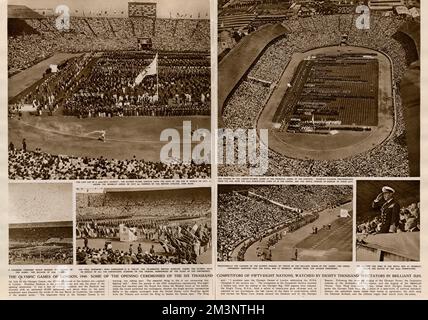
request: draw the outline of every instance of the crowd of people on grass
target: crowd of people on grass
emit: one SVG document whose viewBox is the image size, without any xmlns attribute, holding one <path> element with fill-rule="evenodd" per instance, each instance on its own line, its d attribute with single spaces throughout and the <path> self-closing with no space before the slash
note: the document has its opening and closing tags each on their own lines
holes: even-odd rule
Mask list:
<svg viewBox="0 0 428 320">
<path fill-rule="evenodd" d="M 9 264 L 69 264 L 73 264 L 73 251 L 71 247 L 69 249 L 65 248 L 61 248 L 54 250 L 46 250 L 42 252 L 37 253 L 33 252 L 25 252 L 25 250 L 9 250 Z"/>
</svg>

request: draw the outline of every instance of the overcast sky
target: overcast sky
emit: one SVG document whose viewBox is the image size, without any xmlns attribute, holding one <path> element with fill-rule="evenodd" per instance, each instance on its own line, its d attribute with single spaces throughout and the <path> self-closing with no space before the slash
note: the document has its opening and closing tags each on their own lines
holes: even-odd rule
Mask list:
<svg viewBox="0 0 428 320">
<path fill-rule="evenodd" d="M 128 2 L 150 2 L 157 3 L 157 16 L 163 18 L 168 18 L 171 12 L 172 17 L 176 17 L 177 13 L 191 15 L 196 18 L 200 12 L 202 18 L 206 18 L 206 13 L 209 13 L 209 0 L 144 0 L 140 1 L 118 0 L 9 0 L 7 4 L 24 5 L 32 9 L 54 9 L 59 5 L 63 4 L 68 6 L 73 14 L 77 9 L 79 13 L 83 12 L 88 13 L 91 11 L 94 12 L 107 11 L 111 13 L 124 11 L 126 14 L 128 6 Z"/>
<path fill-rule="evenodd" d="M 11 183 L 9 186 L 9 223 L 26 223 L 43 222 L 66 221 L 72 221 L 72 183 Z"/>
</svg>

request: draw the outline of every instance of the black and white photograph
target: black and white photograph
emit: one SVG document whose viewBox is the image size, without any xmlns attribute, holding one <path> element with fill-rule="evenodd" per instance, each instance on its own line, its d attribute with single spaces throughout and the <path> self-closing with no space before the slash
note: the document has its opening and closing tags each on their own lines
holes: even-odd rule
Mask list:
<svg viewBox="0 0 428 320">
<path fill-rule="evenodd" d="M 420 1 L 346 1 L 224 0 L 218 2 L 218 128 L 268 130 L 269 168 L 263 175 L 278 176 L 418 177 L 420 164 Z M 219 166 L 219 176 L 249 176 L 251 166 L 234 162 Z"/>
<path fill-rule="evenodd" d="M 9 209 L 8 213 L 9 231 L 9 265 L 66 265 L 73 264 L 73 218 L 72 183 L 9 183 Z"/>
<path fill-rule="evenodd" d="M 78 264 L 210 264 L 212 252 L 211 223 L 211 188 L 147 188 L 143 189 L 135 188 L 94 188 L 81 190 L 76 193 L 76 259 Z"/>
<path fill-rule="evenodd" d="M 356 257 L 357 261 L 420 261 L 420 182 L 412 180 L 357 180 L 356 245 Z"/>
<path fill-rule="evenodd" d="M 114 1 L 92 0 L 8 0 L 8 108 L 9 178 L 14 180 L 141 179 L 186 179 L 210 177 L 211 168 L 208 161 L 201 162 L 186 158 L 181 154 L 173 155 L 173 161 L 165 162 L 161 156 L 162 147 L 168 142 L 160 141 L 161 133 L 166 129 L 176 129 L 182 140 L 172 142 L 182 148 L 196 148 L 197 140 L 184 140 L 185 122 L 190 122 L 190 132 L 200 129 L 210 130 L 211 90 L 209 0 L 163 0 L 136 2 L 124 0 Z"/>
<path fill-rule="evenodd" d="M 352 261 L 353 189 L 351 185 L 220 185 L 218 189 L 217 250 L 217 261 Z"/>
</svg>

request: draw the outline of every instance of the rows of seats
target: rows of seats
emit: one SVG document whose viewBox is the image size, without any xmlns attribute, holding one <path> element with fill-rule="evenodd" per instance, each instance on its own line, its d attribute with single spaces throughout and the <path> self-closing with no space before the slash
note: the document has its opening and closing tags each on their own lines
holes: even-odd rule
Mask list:
<svg viewBox="0 0 428 320">
<path fill-rule="evenodd" d="M 124 50 L 139 50 L 138 38 L 151 38 L 154 50 L 167 51 L 191 51 L 210 52 L 210 27 L 209 20 L 193 19 L 160 19 L 142 18 L 70 17 L 70 29 L 66 32 L 60 32 L 56 27 L 56 21 L 54 17 L 48 17 L 44 19 L 30 19 L 22 20 L 33 30 L 32 35 L 28 32 L 8 37 L 8 62 L 9 74 L 15 73 L 20 70 L 27 68 L 41 59 L 49 56 L 56 52 L 78 52 Z"/>
</svg>

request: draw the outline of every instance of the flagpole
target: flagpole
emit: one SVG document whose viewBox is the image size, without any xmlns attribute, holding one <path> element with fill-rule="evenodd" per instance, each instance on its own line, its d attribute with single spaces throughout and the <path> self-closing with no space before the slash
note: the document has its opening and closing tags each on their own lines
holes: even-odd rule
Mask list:
<svg viewBox="0 0 428 320">
<path fill-rule="evenodd" d="M 159 87 L 158 74 L 159 73 L 158 66 L 158 61 L 159 57 L 158 56 L 158 52 L 156 55 L 157 60 L 156 58 L 156 67 L 157 83 L 157 99 L 159 102 L 159 90 L 158 92 Z"/>
</svg>

